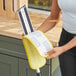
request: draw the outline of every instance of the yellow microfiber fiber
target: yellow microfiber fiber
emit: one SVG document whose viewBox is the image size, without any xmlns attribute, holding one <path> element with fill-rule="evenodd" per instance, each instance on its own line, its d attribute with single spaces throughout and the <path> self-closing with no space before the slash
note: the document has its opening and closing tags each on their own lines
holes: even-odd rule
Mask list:
<svg viewBox="0 0 76 76">
<path fill-rule="evenodd" d="M 36 32 L 32 32 L 27 35 L 23 36 L 23 37 L 22 39 L 23 43 L 26 53 L 29 63 L 29 64 L 31 68 L 36 70 L 42 67 L 46 64 L 46 56 L 47 52 L 49 52 L 53 47 L 51 43 L 45 35 L 45 34 L 40 31 L 34 31 Z"/>
<path fill-rule="evenodd" d="M 46 60 L 45 57 L 41 56 L 39 53 L 37 48 L 33 43 L 27 36 L 23 36 L 22 40 L 24 45 L 24 46 L 26 52 L 29 64 L 32 69 L 36 70 L 42 67 L 46 64 Z"/>
</svg>

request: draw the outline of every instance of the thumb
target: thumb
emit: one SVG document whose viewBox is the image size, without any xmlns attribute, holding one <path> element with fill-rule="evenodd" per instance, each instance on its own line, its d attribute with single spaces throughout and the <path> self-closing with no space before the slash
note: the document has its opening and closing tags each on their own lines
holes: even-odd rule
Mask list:
<svg viewBox="0 0 76 76">
<path fill-rule="evenodd" d="M 56 55 L 54 53 L 49 56 L 47 56 L 47 59 L 51 59 L 56 57 Z"/>
</svg>

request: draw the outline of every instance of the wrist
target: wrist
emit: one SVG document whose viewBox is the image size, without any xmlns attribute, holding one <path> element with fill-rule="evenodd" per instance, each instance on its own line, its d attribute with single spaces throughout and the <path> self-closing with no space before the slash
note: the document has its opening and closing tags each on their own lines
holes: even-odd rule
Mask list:
<svg viewBox="0 0 76 76">
<path fill-rule="evenodd" d="M 65 44 L 63 47 L 62 45 L 62 52 L 64 52 L 68 50 L 68 48 Z"/>
<path fill-rule="evenodd" d="M 63 51 L 66 51 L 74 47 L 76 47 L 76 37 L 73 38 L 73 39 L 66 44 L 62 46 Z"/>
<path fill-rule="evenodd" d="M 62 46 L 61 47 L 61 53 L 65 52 L 67 49 L 65 46 L 66 45 Z"/>
</svg>

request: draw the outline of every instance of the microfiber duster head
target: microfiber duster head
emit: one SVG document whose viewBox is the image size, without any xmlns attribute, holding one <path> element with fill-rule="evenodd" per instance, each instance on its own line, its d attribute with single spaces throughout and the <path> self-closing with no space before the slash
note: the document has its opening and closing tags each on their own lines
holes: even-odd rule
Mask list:
<svg viewBox="0 0 76 76">
<path fill-rule="evenodd" d="M 27 56 L 29 64 L 32 69 L 37 70 L 39 68 L 43 67 L 46 63 L 46 59 L 42 56 L 40 55 L 37 48 L 36 49 L 36 45 L 35 47 L 34 45 L 30 39 L 28 37 L 24 36 L 22 39 L 24 46 Z"/>
</svg>

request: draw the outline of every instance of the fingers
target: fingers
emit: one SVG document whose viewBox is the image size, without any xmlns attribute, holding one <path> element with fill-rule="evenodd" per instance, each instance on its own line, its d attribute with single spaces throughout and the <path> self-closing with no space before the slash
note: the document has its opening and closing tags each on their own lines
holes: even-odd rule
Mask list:
<svg viewBox="0 0 76 76">
<path fill-rule="evenodd" d="M 58 56 L 58 52 L 57 49 L 53 48 L 51 51 L 47 52 L 47 57 L 45 58 L 50 59 L 57 57 Z"/>
<path fill-rule="evenodd" d="M 47 56 L 47 59 L 52 59 L 56 57 L 57 56 L 56 53 L 54 53 L 49 56 Z"/>
<path fill-rule="evenodd" d="M 53 49 L 52 51 L 47 52 L 47 56 L 49 56 L 53 54 L 54 53 Z"/>
<path fill-rule="evenodd" d="M 49 51 L 48 53 L 47 51 L 46 58 L 48 59 L 52 58 L 52 56 L 54 53 L 54 51 Z"/>
</svg>

